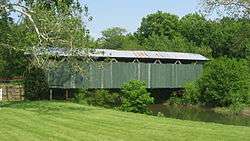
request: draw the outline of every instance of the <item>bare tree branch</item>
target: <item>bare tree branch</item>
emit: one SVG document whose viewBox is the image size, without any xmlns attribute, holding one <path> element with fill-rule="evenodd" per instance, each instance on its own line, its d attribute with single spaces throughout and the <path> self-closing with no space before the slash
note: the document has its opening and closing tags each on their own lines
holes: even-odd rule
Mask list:
<svg viewBox="0 0 250 141">
<path fill-rule="evenodd" d="M 244 17 L 249 18 L 250 16 L 250 0 L 202 0 L 202 5 L 205 11 L 205 13 L 212 13 L 213 11 L 217 11 L 217 12 L 222 14 L 237 15 L 239 17 Z"/>
</svg>

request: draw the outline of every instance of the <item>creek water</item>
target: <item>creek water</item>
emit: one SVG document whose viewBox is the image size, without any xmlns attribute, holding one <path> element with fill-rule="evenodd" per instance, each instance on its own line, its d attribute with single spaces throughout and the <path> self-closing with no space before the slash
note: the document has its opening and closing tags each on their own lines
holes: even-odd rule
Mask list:
<svg viewBox="0 0 250 141">
<path fill-rule="evenodd" d="M 214 110 L 207 108 L 196 107 L 186 106 L 176 106 L 161 104 L 153 104 L 155 105 L 150 105 L 149 108 L 152 111 L 154 115 L 158 115 L 159 111 L 161 114 L 161 115 L 169 118 L 173 118 L 185 120 L 199 121 L 206 122 L 210 122 L 224 124 L 231 125 L 246 126 L 250 127 L 250 118 L 249 116 L 237 115 L 229 115 L 216 112 Z"/>
</svg>

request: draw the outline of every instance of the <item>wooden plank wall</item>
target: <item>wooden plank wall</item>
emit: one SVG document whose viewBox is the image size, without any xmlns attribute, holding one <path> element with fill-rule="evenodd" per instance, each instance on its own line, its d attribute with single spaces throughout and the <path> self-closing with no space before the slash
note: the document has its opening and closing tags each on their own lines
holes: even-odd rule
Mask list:
<svg viewBox="0 0 250 141">
<path fill-rule="evenodd" d="M 2 89 L 2 99 L 0 98 L 1 101 L 20 101 L 24 100 L 24 91 L 23 86 L 19 85 L 7 84 L 0 84 L 0 89 Z"/>
</svg>

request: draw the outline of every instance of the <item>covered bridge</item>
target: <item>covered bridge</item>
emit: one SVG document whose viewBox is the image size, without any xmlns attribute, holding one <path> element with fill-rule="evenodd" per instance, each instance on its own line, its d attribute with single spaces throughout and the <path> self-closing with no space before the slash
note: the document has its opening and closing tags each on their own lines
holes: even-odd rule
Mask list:
<svg viewBox="0 0 250 141">
<path fill-rule="evenodd" d="M 147 88 L 151 89 L 174 88 L 182 88 L 186 83 L 197 79 L 201 75 L 203 68 L 203 63 L 209 59 L 199 54 L 172 52 L 143 51 L 126 51 L 118 50 L 100 49 L 96 49 L 89 52 L 88 55 L 95 63 L 91 63 L 89 64 L 83 63 L 82 66 L 85 70 L 85 74 L 72 70 L 67 62 L 65 62 L 59 66 L 54 69 L 49 70 L 48 75 L 48 81 L 50 88 L 65 89 L 73 89 L 80 88 L 97 89 L 101 88 L 108 89 L 120 89 L 122 84 L 127 82 L 130 80 L 140 80 L 145 82 Z M 58 56 L 65 57 L 71 56 L 64 50 L 66 49 L 52 48 L 49 52 Z M 84 53 L 79 56 L 84 58 Z"/>
</svg>

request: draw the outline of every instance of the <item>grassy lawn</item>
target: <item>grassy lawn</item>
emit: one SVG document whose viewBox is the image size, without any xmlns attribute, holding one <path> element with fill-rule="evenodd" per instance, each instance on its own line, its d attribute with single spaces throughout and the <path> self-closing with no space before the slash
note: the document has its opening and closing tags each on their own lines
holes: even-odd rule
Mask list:
<svg viewBox="0 0 250 141">
<path fill-rule="evenodd" d="M 234 141 L 239 140 L 239 141 L 250 140 L 250 127 L 236 126 L 218 124 L 198 122 L 180 120 L 149 116 L 140 114 L 128 113 L 116 111 L 112 110 L 80 105 L 71 103 L 55 102 L 49 102 L 43 101 L 41 102 L 28 102 L 18 103 L 2 104 L 0 111 L 0 140 L 3 141 L 7 140 L 10 141 L 21 140 L 19 141 L 54 140 L 62 141 L 65 140 L 73 140 L 96 141 L 94 140 L 120 141 L 124 140 L 131 141 L 141 140 L 146 141 L 157 140 L 162 141 L 171 140 L 175 141 L 182 140 L 198 140 L 202 141 L 211 140 L 211 141 L 218 140 L 230 140 Z"/>
</svg>

